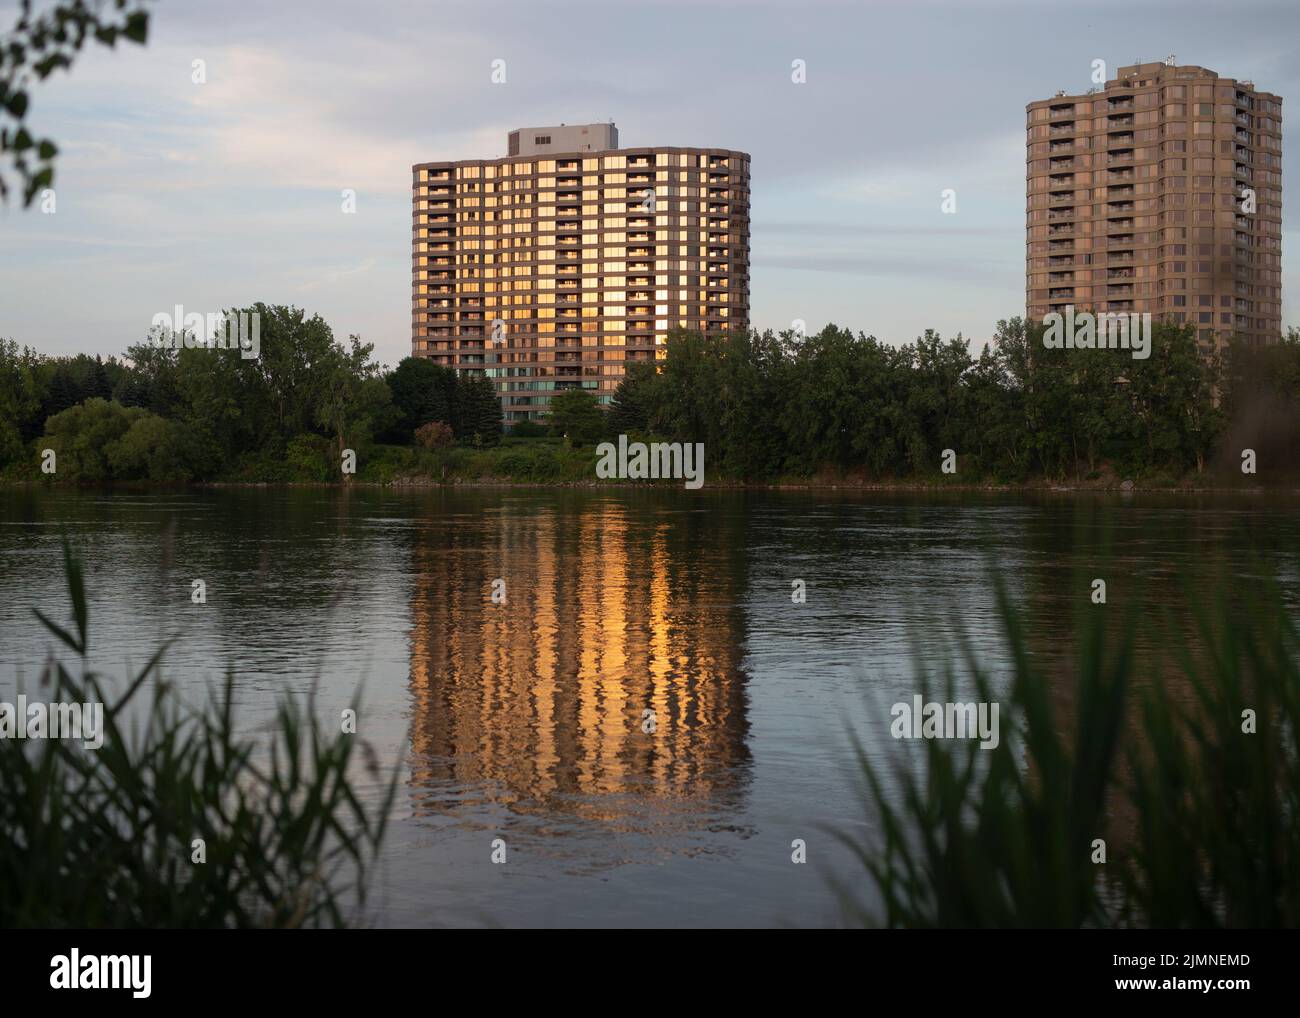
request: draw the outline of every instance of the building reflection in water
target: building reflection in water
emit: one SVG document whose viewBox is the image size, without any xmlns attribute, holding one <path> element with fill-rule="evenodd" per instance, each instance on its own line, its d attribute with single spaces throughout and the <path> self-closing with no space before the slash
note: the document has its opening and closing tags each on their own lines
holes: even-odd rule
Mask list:
<svg viewBox="0 0 1300 1018">
<path fill-rule="evenodd" d="M 410 683 L 412 699 L 411 799 L 417 816 L 458 811 L 493 803 L 548 824 L 550 834 L 573 822 L 602 824 L 613 831 L 669 832 L 725 822 L 743 798 L 749 771 L 747 704 L 742 659 L 743 540 L 710 514 L 660 503 L 651 495 L 644 501 L 573 499 L 498 501 L 454 527 L 430 526 L 417 538 Z M 492 587 L 496 578 L 505 580 L 505 604 L 493 604 Z M 654 711 L 655 731 L 646 732 L 646 711 Z"/>
</svg>

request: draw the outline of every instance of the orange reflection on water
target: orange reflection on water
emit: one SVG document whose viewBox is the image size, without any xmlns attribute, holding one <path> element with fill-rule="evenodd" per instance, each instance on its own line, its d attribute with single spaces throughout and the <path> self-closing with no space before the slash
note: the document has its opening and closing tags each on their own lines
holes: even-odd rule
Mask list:
<svg viewBox="0 0 1300 1018">
<path fill-rule="evenodd" d="M 744 791 L 748 761 L 745 676 L 740 667 L 743 545 L 723 540 L 707 542 L 672 521 L 616 503 L 584 501 L 571 507 L 495 511 L 453 529 L 431 531 L 417 543 L 410 685 L 412 697 L 411 792 L 416 813 L 439 812 L 465 804 L 505 801 L 517 813 L 598 819 L 618 826 L 653 800 L 659 800 L 658 826 L 695 815 Z M 493 604 L 490 591 L 495 578 L 506 580 L 506 603 Z M 655 731 L 644 731 L 647 710 L 654 711 Z"/>
</svg>

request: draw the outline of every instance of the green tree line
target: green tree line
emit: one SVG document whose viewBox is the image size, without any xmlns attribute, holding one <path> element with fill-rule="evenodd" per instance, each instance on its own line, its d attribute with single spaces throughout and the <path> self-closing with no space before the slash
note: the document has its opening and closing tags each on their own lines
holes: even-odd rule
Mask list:
<svg viewBox="0 0 1300 1018">
<path fill-rule="evenodd" d="M 1300 333 L 1293 329 L 1279 345 L 1252 349 L 1234 345 L 1208 359 L 1199 353 L 1193 328 L 1154 323 L 1150 357 L 1136 360 L 1124 349 L 1046 349 L 1041 325 L 1014 317 L 998 323 L 992 340 L 976 355 L 963 337 L 945 340 L 931 330 L 912 343 L 896 346 L 831 325 L 808 337 L 754 331 L 707 339 L 693 333 L 672 334 L 660 365 L 631 365 L 611 404 L 607 431 L 704 443 L 712 472 L 758 480 L 833 471 L 878 480 L 939 476 L 944 450 L 952 449 L 962 478 L 1011 482 L 1039 479 L 1082 479 L 1115 476 L 1175 479 L 1240 465 L 1240 451 L 1248 445 L 1279 474 L 1300 467 Z"/>
<path fill-rule="evenodd" d="M 1254 449 L 1262 481 L 1290 479 L 1300 472 L 1300 333 L 1293 329 L 1278 345 L 1256 348 L 1231 345 L 1208 359 L 1201 355 L 1191 327 L 1156 323 L 1149 358 L 1136 359 L 1123 349 L 1047 349 L 1038 324 L 1011 317 L 977 353 L 963 337 L 944 339 L 932 331 L 900 347 L 831 324 L 807 337 L 752 331 L 717 337 L 675 331 L 657 364 L 630 364 L 607 412 L 584 390 L 563 391 L 549 405 L 549 431 L 572 446 L 586 446 L 619 434 L 705 443 L 710 475 L 756 481 L 828 475 L 883 482 L 939 476 L 945 450 L 953 450 L 960 480 L 1003 482 L 1136 478 L 1171 482 L 1215 472 L 1239 472 L 1242 449 Z M 386 371 L 357 336 L 341 344 L 326 322 L 297 308 L 259 304 L 243 310 L 261 315 L 260 356 L 246 360 L 237 349 L 166 347 L 146 339 L 120 357 L 50 357 L 0 341 L 0 471 L 11 477 L 38 477 L 42 450 L 56 450 L 59 480 L 149 480 L 338 481 L 342 450 L 353 449 L 361 461 L 390 446 L 416 448 L 415 430 L 438 421 L 459 447 L 488 448 L 501 441 L 501 406 L 490 379 L 458 375 L 423 358 L 408 358 Z M 513 429 L 517 440 L 543 430 L 527 422 Z M 418 472 L 425 461 L 414 455 L 403 461 Z"/>
<path fill-rule="evenodd" d="M 320 315 L 307 316 L 300 308 L 259 304 L 240 310 L 260 315 L 260 350 L 257 358 L 245 358 L 239 349 L 159 344 L 154 336 L 127 348 L 123 358 L 48 357 L 0 340 L 0 470 L 14 477 L 38 477 L 42 450 L 54 449 L 59 480 L 83 481 L 142 480 L 173 482 L 197 480 L 339 480 L 342 450 L 351 449 L 362 459 L 378 443 L 410 444 L 415 428 L 435 419 L 449 425 L 458 441 L 477 446 L 493 445 L 500 437 L 500 401 L 486 378 L 461 377 L 428 361 L 409 358 L 388 372 L 372 360 L 373 346 L 353 336 L 343 345 Z"/>
</svg>

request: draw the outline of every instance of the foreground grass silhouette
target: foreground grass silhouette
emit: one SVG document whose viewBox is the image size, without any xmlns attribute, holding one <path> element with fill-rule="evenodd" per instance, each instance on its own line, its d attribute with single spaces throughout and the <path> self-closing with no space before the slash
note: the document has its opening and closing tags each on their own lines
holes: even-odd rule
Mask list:
<svg viewBox="0 0 1300 1018">
<path fill-rule="evenodd" d="M 161 648 L 115 699 L 88 663 L 86 600 L 81 567 L 65 545 L 65 567 L 74 615 L 71 632 L 36 612 L 45 628 L 80 659 L 78 676 L 52 657 L 44 670 L 40 699 L 47 702 L 103 703 L 104 742 L 97 751 L 71 739 L 0 740 L 0 927 L 283 927 L 347 925 L 364 905 L 367 874 L 380 844 L 397 785 L 395 768 L 377 805 L 365 807 L 355 788 L 353 753 L 369 749 L 357 736 L 323 732 L 310 707 L 282 701 L 265 745 L 236 736 L 232 707 L 232 679 L 200 710 L 186 709 L 158 673 Z M 137 725 L 127 724 L 127 707 L 147 690 L 153 699 Z M 207 861 L 193 863 L 195 839 L 203 839 Z M 381 777 L 370 753 L 367 773 Z"/>
<path fill-rule="evenodd" d="M 923 768 L 899 763 L 889 774 L 857 746 L 867 810 L 880 824 L 880 843 L 867 845 L 840 834 L 862 863 L 879 903 L 865 904 L 860 881 L 835 880 L 849 920 L 865 924 L 901 927 L 1296 927 L 1300 922 L 1300 647 L 1282 592 L 1271 582 L 1256 585 L 1235 605 L 1222 592 L 1212 606 L 1193 610 L 1194 640 L 1177 643 L 1166 666 L 1152 673 L 1132 656 L 1134 616 L 1107 631 L 1103 607 L 1095 606 L 1076 623 L 1075 723 L 1068 733 L 1055 716 L 1048 696 L 1053 685 L 1030 653 L 1019 614 L 999 587 L 999 613 L 1013 664 L 1009 690 L 1002 697 L 1003 738 L 995 750 L 979 749 L 975 740 L 927 740 Z M 987 673 L 964 645 L 959 656 L 984 702 L 998 700 Z M 954 702 L 954 667 L 949 663 L 943 684 Z M 1106 841 L 1107 861 L 1097 862 L 1096 838 Z M 1150 683 L 1140 691 L 1134 681 L 1139 671 Z"/>
</svg>

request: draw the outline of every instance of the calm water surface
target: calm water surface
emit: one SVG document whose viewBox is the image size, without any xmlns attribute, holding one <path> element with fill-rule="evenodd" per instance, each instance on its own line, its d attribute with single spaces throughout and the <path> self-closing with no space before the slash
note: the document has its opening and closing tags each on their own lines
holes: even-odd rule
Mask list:
<svg viewBox="0 0 1300 1018">
<path fill-rule="evenodd" d="M 1195 596 L 1277 574 L 1294 603 L 1300 597 L 1298 500 L 1278 497 L 920 496 L 512 489 L 456 491 L 231 490 L 137 494 L 0 490 L 0 696 L 31 688 L 52 645 L 28 609 L 68 618 L 59 544 L 65 533 L 87 560 L 92 658 L 100 670 L 123 677 L 173 635 L 164 674 L 193 700 L 233 668 L 241 721 L 251 734 L 271 717 L 277 697 L 316 694 L 318 710 L 335 719 L 361 687 L 360 731 L 388 761 L 403 760 L 402 786 L 372 894 L 370 922 L 386 925 L 814 925 L 841 921 L 828 873 L 862 882 L 829 827 L 866 839 L 876 827 L 851 765 L 851 737 L 882 762 L 921 747 L 889 738 L 889 704 L 918 692 L 913 647 L 924 650 L 931 675 L 959 629 L 998 682 L 1006 659 L 994 608 L 994 572 L 1026 613 L 1032 647 L 1049 665 L 1063 717 L 1069 717 L 1069 623 L 1096 575 L 1108 578 L 1107 613 L 1138 613 L 1140 652 L 1152 658 L 1175 639 L 1160 620 L 1181 613 L 1184 578 Z M 807 842 L 808 866 L 790 863 L 792 840 Z M 204 579 L 208 604 L 191 604 L 191 581 Z M 508 844 L 506 865 L 490 862 L 494 838 Z M 792 581 L 805 582 L 807 603 L 792 604 Z M 491 600 L 495 579 L 505 580 L 505 604 Z M 642 731 L 646 710 L 655 711 L 655 732 Z"/>
</svg>

